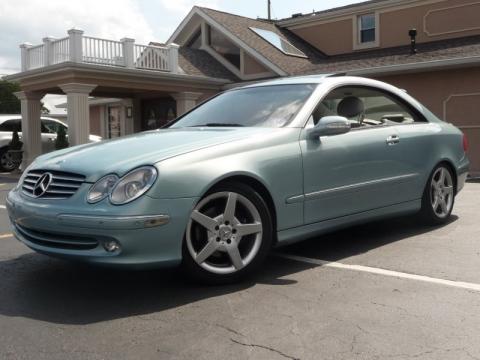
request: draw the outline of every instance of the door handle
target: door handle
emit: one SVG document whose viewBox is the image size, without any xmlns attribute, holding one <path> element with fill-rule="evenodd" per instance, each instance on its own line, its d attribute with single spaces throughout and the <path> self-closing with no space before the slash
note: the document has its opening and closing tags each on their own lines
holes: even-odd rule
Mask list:
<svg viewBox="0 0 480 360">
<path fill-rule="evenodd" d="M 389 136 L 386 140 L 386 144 L 389 145 L 394 145 L 399 143 L 400 142 L 400 138 L 396 135 L 393 135 Z"/>
</svg>

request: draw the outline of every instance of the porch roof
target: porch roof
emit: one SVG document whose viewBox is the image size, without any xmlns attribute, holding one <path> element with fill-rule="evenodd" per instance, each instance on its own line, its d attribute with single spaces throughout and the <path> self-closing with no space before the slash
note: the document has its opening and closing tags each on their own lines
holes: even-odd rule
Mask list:
<svg viewBox="0 0 480 360">
<path fill-rule="evenodd" d="M 63 93 L 58 85 L 69 83 L 76 83 L 95 84 L 96 88 L 92 91 L 91 96 L 106 97 L 127 97 L 146 92 L 161 92 L 170 93 L 192 91 L 207 93 L 214 93 L 220 91 L 223 85 L 233 82 L 228 79 L 214 78 L 201 75 L 192 75 L 180 73 L 165 72 L 141 69 L 133 69 L 121 67 L 116 67 L 85 63 L 63 62 L 6 76 L 5 80 L 19 82 L 23 91 L 35 91 L 56 94 Z"/>
</svg>

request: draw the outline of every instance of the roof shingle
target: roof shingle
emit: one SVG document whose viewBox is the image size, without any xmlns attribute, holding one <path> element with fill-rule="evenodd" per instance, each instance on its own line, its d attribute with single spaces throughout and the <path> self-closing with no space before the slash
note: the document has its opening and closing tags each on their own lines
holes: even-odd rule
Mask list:
<svg viewBox="0 0 480 360">
<path fill-rule="evenodd" d="M 329 56 L 322 53 L 306 42 L 287 30 L 276 26 L 274 21 L 257 20 L 206 8 L 199 8 L 249 46 L 257 51 L 266 58 L 290 75 L 296 75 L 318 73 L 343 72 L 361 69 L 375 68 L 385 66 L 409 64 L 437 60 L 444 60 L 476 56 L 480 56 L 480 35 L 417 44 L 418 54 L 410 55 L 410 45 L 392 48 L 388 48 L 360 51 L 341 55 Z M 308 59 L 286 55 L 249 29 L 252 26 L 272 31 L 284 37 L 307 55 Z M 371 3 L 380 2 L 386 0 L 370 0 Z"/>
<path fill-rule="evenodd" d="M 247 45 L 255 50 L 286 73 L 291 75 L 298 71 L 305 70 L 314 62 L 319 61 L 324 55 L 290 32 L 286 30 L 280 29 L 272 22 L 261 20 L 257 20 L 202 7 L 199 9 L 227 29 L 231 33 Z M 293 45 L 303 52 L 309 59 L 284 54 L 284 53 L 273 46 L 250 29 L 250 27 L 256 27 L 262 29 L 271 31 L 287 39 Z"/>
</svg>

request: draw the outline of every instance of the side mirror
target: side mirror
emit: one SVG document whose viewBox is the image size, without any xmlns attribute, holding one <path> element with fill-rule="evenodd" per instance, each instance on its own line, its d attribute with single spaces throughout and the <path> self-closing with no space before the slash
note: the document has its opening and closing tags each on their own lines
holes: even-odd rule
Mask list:
<svg viewBox="0 0 480 360">
<path fill-rule="evenodd" d="M 308 131 L 308 138 L 318 138 L 321 136 L 329 136 L 343 134 L 349 132 L 351 128 L 350 122 L 347 118 L 339 116 L 326 116 L 321 118 L 315 126 Z"/>
</svg>

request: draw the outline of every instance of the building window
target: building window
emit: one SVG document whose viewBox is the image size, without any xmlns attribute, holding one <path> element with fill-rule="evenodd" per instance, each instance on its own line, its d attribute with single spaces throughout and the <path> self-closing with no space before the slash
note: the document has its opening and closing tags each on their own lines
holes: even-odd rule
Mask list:
<svg viewBox="0 0 480 360">
<path fill-rule="evenodd" d="M 376 17 L 374 13 L 370 14 L 365 14 L 358 17 L 359 42 L 360 44 L 371 43 L 376 41 Z"/>
<path fill-rule="evenodd" d="M 219 54 L 238 69 L 240 69 L 240 48 L 235 45 L 223 35 L 223 34 L 209 26 L 208 27 L 208 45 Z"/>
<path fill-rule="evenodd" d="M 187 45 L 187 47 L 195 49 L 200 49 L 201 45 L 201 29 L 200 29 L 198 30 L 197 30 L 188 42 Z"/>
</svg>

